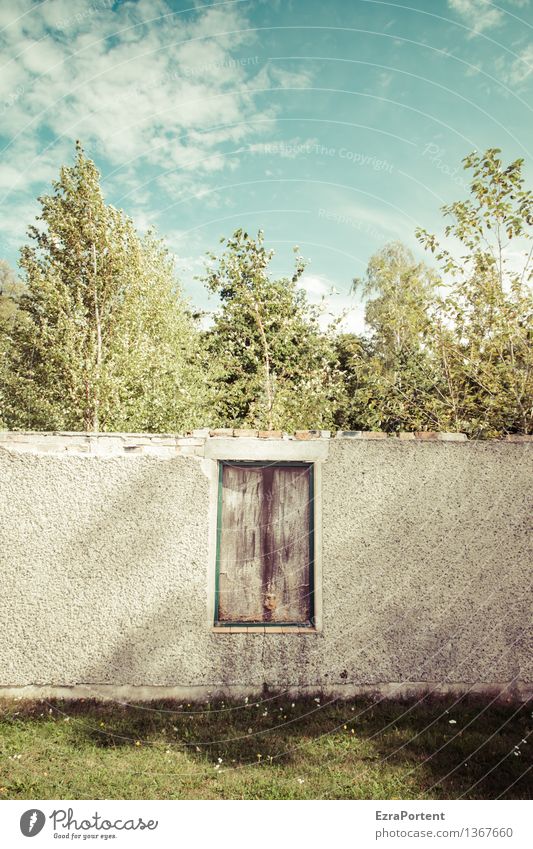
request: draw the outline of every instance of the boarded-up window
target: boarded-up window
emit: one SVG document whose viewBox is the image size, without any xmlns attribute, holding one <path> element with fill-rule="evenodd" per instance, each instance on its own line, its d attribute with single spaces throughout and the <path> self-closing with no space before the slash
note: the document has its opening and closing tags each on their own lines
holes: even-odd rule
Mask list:
<svg viewBox="0 0 533 849">
<path fill-rule="evenodd" d="M 222 462 L 220 466 L 217 542 L 217 579 L 215 613 L 217 624 L 279 624 L 312 626 L 314 618 L 313 581 L 313 464 L 302 463 L 268 464 Z"/>
</svg>

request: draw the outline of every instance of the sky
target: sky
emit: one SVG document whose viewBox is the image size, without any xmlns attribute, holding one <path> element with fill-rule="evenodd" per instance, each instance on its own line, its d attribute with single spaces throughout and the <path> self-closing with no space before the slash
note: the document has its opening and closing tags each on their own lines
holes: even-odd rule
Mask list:
<svg viewBox="0 0 533 849">
<path fill-rule="evenodd" d="M 443 228 L 442 205 L 466 197 L 469 183 L 460 161 L 469 152 L 499 146 L 506 162 L 523 156 L 527 175 L 531 176 L 533 141 L 533 0 L 412 0 L 402 3 L 391 0 L 233 0 L 217 3 L 171 0 L 0 0 L 0 256 L 15 267 L 20 246 L 39 209 L 36 197 L 48 191 L 62 164 L 72 162 L 77 138 L 100 169 L 106 200 L 130 214 L 141 232 L 152 225 L 176 256 L 177 272 L 187 294 L 200 309 L 214 308 L 200 280 L 206 252 L 220 249 L 219 241 L 239 227 L 264 231 L 266 243 L 275 250 L 274 274 L 291 274 L 296 244 L 308 262 L 302 283 L 312 301 L 323 300 L 330 315 L 346 312 L 345 329 L 362 330 L 364 305 L 351 294 L 351 279 L 363 275 L 370 256 L 387 242 L 401 240 L 422 260 L 424 254 L 413 235 L 417 224 L 440 234 Z"/>
</svg>

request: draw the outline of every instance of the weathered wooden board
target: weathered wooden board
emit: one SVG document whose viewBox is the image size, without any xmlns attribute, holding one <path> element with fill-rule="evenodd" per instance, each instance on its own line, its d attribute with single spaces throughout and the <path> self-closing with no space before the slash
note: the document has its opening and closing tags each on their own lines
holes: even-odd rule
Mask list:
<svg viewBox="0 0 533 849">
<path fill-rule="evenodd" d="M 310 469 L 306 466 L 252 466 L 224 465 L 222 475 L 222 498 L 219 558 L 219 598 L 218 621 L 308 623 L 311 615 L 310 580 L 310 540 L 309 536 L 310 504 Z"/>
<path fill-rule="evenodd" d="M 262 469 L 224 465 L 222 476 L 222 500 L 219 560 L 219 601 L 218 620 L 223 621 L 262 621 L 262 611 L 260 587 L 261 573 L 262 477 Z"/>
</svg>

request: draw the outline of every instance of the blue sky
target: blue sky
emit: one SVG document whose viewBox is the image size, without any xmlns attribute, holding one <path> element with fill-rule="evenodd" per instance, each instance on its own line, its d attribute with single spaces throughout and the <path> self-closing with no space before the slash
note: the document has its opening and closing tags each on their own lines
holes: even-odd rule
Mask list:
<svg viewBox="0 0 533 849">
<path fill-rule="evenodd" d="M 505 160 L 523 156 L 530 176 L 533 144 L 533 6 L 531 0 L 506 0 L 497 5 L 483 0 L 414 0 L 404 3 L 375 0 L 268 0 L 204 3 L 151 0 L 116 2 L 109 0 L 2 0 L 0 7 L 0 255 L 14 265 L 27 227 L 38 210 L 36 196 L 46 191 L 62 163 L 71 160 L 76 137 L 101 169 L 106 200 L 130 213 L 141 230 L 152 224 L 176 255 L 179 277 L 194 303 L 206 309 L 208 298 L 194 275 L 201 273 L 205 253 L 236 228 L 264 229 L 266 240 L 276 251 L 275 271 L 290 273 L 294 244 L 310 262 L 302 282 L 313 300 L 324 296 L 332 314 L 350 308 L 346 328 L 362 328 L 362 307 L 349 293 L 352 278 L 363 273 L 370 255 L 388 241 L 401 239 L 421 256 L 413 234 L 417 224 L 438 232 L 442 227 L 441 204 L 465 197 L 467 183 L 460 161 L 470 150 L 501 146 Z"/>
</svg>

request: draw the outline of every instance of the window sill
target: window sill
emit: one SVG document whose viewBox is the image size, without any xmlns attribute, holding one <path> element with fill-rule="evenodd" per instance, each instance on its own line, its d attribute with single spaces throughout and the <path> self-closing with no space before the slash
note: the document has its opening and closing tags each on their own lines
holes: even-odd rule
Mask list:
<svg viewBox="0 0 533 849">
<path fill-rule="evenodd" d="M 213 625 L 212 632 L 218 634 L 231 633 L 229 634 L 243 633 L 264 634 L 262 635 L 283 633 L 290 634 L 316 634 L 320 631 L 315 627 L 310 626 L 284 625 L 270 625 L 266 626 L 255 624 L 249 626 L 243 625 Z"/>
</svg>

